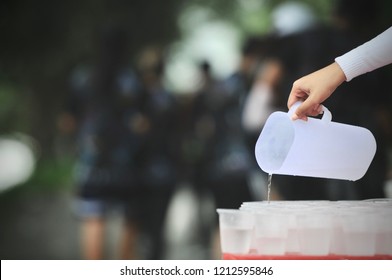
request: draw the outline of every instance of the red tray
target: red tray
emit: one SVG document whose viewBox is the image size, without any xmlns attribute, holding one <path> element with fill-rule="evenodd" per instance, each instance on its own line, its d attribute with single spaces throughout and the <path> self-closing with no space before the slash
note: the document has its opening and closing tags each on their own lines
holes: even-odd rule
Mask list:
<svg viewBox="0 0 392 280">
<path fill-rule="evenodd" d="M 222 256 L 222 260 L 392 260 L 392 255 L 387 255 L 365 256 L 353 256 L 337 255 L 317 256 L 295 255 L 270 256 L 266 255 L 249 254 L 244 255 L 224 253 Z"/>
</svg>

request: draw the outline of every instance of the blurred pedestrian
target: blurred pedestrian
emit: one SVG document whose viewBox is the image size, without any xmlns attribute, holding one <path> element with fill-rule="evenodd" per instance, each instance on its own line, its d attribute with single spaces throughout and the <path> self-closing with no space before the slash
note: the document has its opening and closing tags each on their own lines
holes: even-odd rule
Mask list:
<svg viewBox="0 0 392 280">
<path fill-rule="evenodd" d="M 164 224 L 168 207 L 177 185 L 178 177 L 178 168 L 176 159 L 178 139 L 176 139 L 176 130 L 175 121 L 176 103 L 173 94 L 165 86 L 163 81 L 165 68 L 165 62 L 163 52 L 159 47 L 145 47 L 139 57 L 138 70 L 142 83 L 142 100 L 140 108 L 143 114 L 148 121 L 148 129 L 146 130 L 145 139 L 141 147 L 141 158 L 139 163 L 141 179 L 140 183 L 146 194 L 142 201 L 144 205 L 143 233 L 148 240 L 148 244 L 147 259 L 162 259 L 165 253 L 164 232 Z"/>
<path fill-rule="evenodd" d="M 199 140 L 201 149 L 201 156 L 196 166 L 196 171 L 194 180 L 199 192 L 206 191 L 212 195 L 216 208 L 238 208 L 242 202 L 253 200 L 248 181 L 248 176 L 252 160 L 247 147 L 246 140 L 241 127 L 241 122 L 240 91 L 228 91 L 222 80 L 216 79 L 213 75 L 211 66 L 207 60 L 199 64 L 204 81 L 203 85 L 196 94 L 193 126 L 195 133 L 195 137 Z M 217 258 L 219 250 L 217 245 L 219 240 L 219 234 L 216 220 L 213 230 L 209 229 L 207 241 L 212 249 L 211 254 L 211 258 Z"/>
<path fill-rule="evenodd" d="M 114 258 L 125 259 L 140 258 L 137 245 L 140 221 L 145 217 L 139 210 L 141 206 L 140 196 L 143 194 L 137 169 L 139 150 L 143 141 L 147 123 L 139 109 L 140 96 L 140 81 L 129 64 L 128 47 L 128 36 L 124 30 L 116 28 L 109 28 L 102 32 L 97 47 L 98 51 L 96 60 L 88 67 L 76 69 L 72 76 L 70 98 L 64 118 L 74 123 L 77 146 L 77 164 L 75 169 L 76 191 L 76 211 L 81 220 L 81 235 L 82 257 L 88 259 L 98 259 L 109 258 L 105 251 L 106 238 L 105 234 L 108 220 L 112 211 L 119 211 L 123 219 L 123 225 L 117 254 Z"/>
</svg>

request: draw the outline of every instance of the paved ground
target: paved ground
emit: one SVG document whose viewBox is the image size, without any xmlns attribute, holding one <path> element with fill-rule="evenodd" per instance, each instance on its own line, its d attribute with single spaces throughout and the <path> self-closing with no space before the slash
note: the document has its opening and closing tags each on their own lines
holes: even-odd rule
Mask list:
<svg viewBox="0 0 392 280">
<path fill-rule="evenodd" d="M 79 259 L 78 238 L 78 231 L 76 219 L 72 215 L 70 204 L 71 198 L 68 193 L 52 193 L 36 193 L 4 199 L 1 199 L 0 208 L 0 255 L 1 259 Z"/>
</svg>

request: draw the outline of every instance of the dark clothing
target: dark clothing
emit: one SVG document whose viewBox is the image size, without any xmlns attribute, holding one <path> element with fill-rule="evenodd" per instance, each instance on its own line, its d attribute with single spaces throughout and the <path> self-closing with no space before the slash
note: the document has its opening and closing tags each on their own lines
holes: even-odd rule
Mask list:
<svg viewBox="0 0 392 280">
<path fill-rule="evenodd" d="M 149 128 L 145 136 L 141 149 L 141 159 L 139 163 L 141 170 L 141 182 L 144 187 L 151 188 L 156 191 L 160 188 L 165 189 L 172 188 L 176 186 L 178 176 L 176 163 L 177 143 L 175 132 L 175 114 L 176 104 L 172 94 L 160 86 L 143 90 L 143 100 L 141 105 L 141 109 L 149 124 Z"/>
<path fill-rule="evenodd" d="M 242 202 L 252 200 L 248 182 L 248 177 L 251 166 L 252 156 L 249 152 L 241 125 L 241 120 L 240 91 L 243 85 L 239 85 L 238 80 L 230 79 L 223 82 L 216 81 L 198 93 L 195 102 L 194 124 L 195 136 L 200 143 L 201 151 L 199 160 L 197 161 L 195 179 L 197 185 L 202 188 L 207 188 L 213 195 L 217 208 L 238 208 Z"/>
<path fill-rule="evenodd" d="M 150 244 L 147 244 L 148 248 L 147 259 L 161 259 L 164 249 L 163 231 L 166 213 L 173 194 L 176 187 L 178 178 L 176 162 L 176 145 L 174 121 L 176 104 L 172 94 L 166 90 L 161 86 L 157 86 L 152 88 L 144 88 L 142 92 L 143 96 L 141 107 L 143 114 L 148 121 L 148 129 L 140 149 L 141 156 L 139 164 L 141 186 L 149 196 L 145 198 L 144 210 L 145 214 L 142 227 L 146 230 L 146 234 L 150 237 Z"/>
<path fill-rule="evenodd" d="M 108 92 L 97 89 L 94 75 L 86 69 L 83 73 L 76 72 L 71 84 L 72 88 L 68 111 L 76 118 L 78 126 L 77 142 L 78 154 L 78 162 L 76 170 L 76 179 L 79 186 L 79 194 L 82 198 L 97 199 L 105 198 L 124 199 L 132 195 L 140 182 L 136 169 L 141 145 L 144 136 L 133 130 L 131 125 L 133 118 L 139 114 L 140 92 L 138 79 L 132 70 L 126 69 L 117 74 L 106 88 Z M 80 75 L 84 75 L 82 82 Z"/>
</svg>

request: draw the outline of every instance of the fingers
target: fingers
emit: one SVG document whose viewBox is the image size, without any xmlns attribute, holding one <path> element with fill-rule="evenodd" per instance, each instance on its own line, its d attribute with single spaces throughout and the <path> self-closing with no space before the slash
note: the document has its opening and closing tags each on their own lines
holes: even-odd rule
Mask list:
<svg viewBox="0 0 392 280">
<path fill-rule="evenodd" d="M 292 116 L 292 120 L 294 120 L 301 119 L 306 121 L 307 120 L 307 116 L 306 112 L 308 111 L 308 108 L 312 106 L 309 102 L 309 96 L 308 92 L 301 87 L 301 80 L 296 80 L 298 81 L 294 82 L 293 87 L 290 93 L 287 104 L 288 108 L 290 109 L 292 105 L 298 101 L 302 101 L 305 103 L 303 103 L 298 107 L 296 111 Z"/>
<path fill-rule="evenodd" d="M 294 121 L 300 119 L 305 121 L 309 120 L 308 119 L 307 115 L 303 113 L 303 108 L 301 108 L 302 105 L 298 107 L 296 111 L 291 117 L 292 120 Z"/>
<path fill-rule="evenodd" d="M 304 101 L 293 94 L 291 93 L 289 96 L 287 104 L 288 109 L 290 109 L 292 105 L 298 101 Z"/>
<path fill-rule="evenodd" d="M 298 81 L 296 81 L 293 85 L 293 87 L 290 93 L 287 104 L 288 108 L 290 109 L 292 105 L 298 101 L 303 101 L 307 99 L 308 95 L 308 93 L 299 86 L 297 85 Z"/>
<path fill-rule="evenodd" d="M 292 116 L 292 120 L 296 120 L 299 119 L 307 121 L 309 115 L 310 116 L 316 116 L 322 113 L 323 109 L 322 110 L 322 105 L 318 103 L 316 103 L 310 98 L 308 98 L 300 105 Z"/>
</svg>

